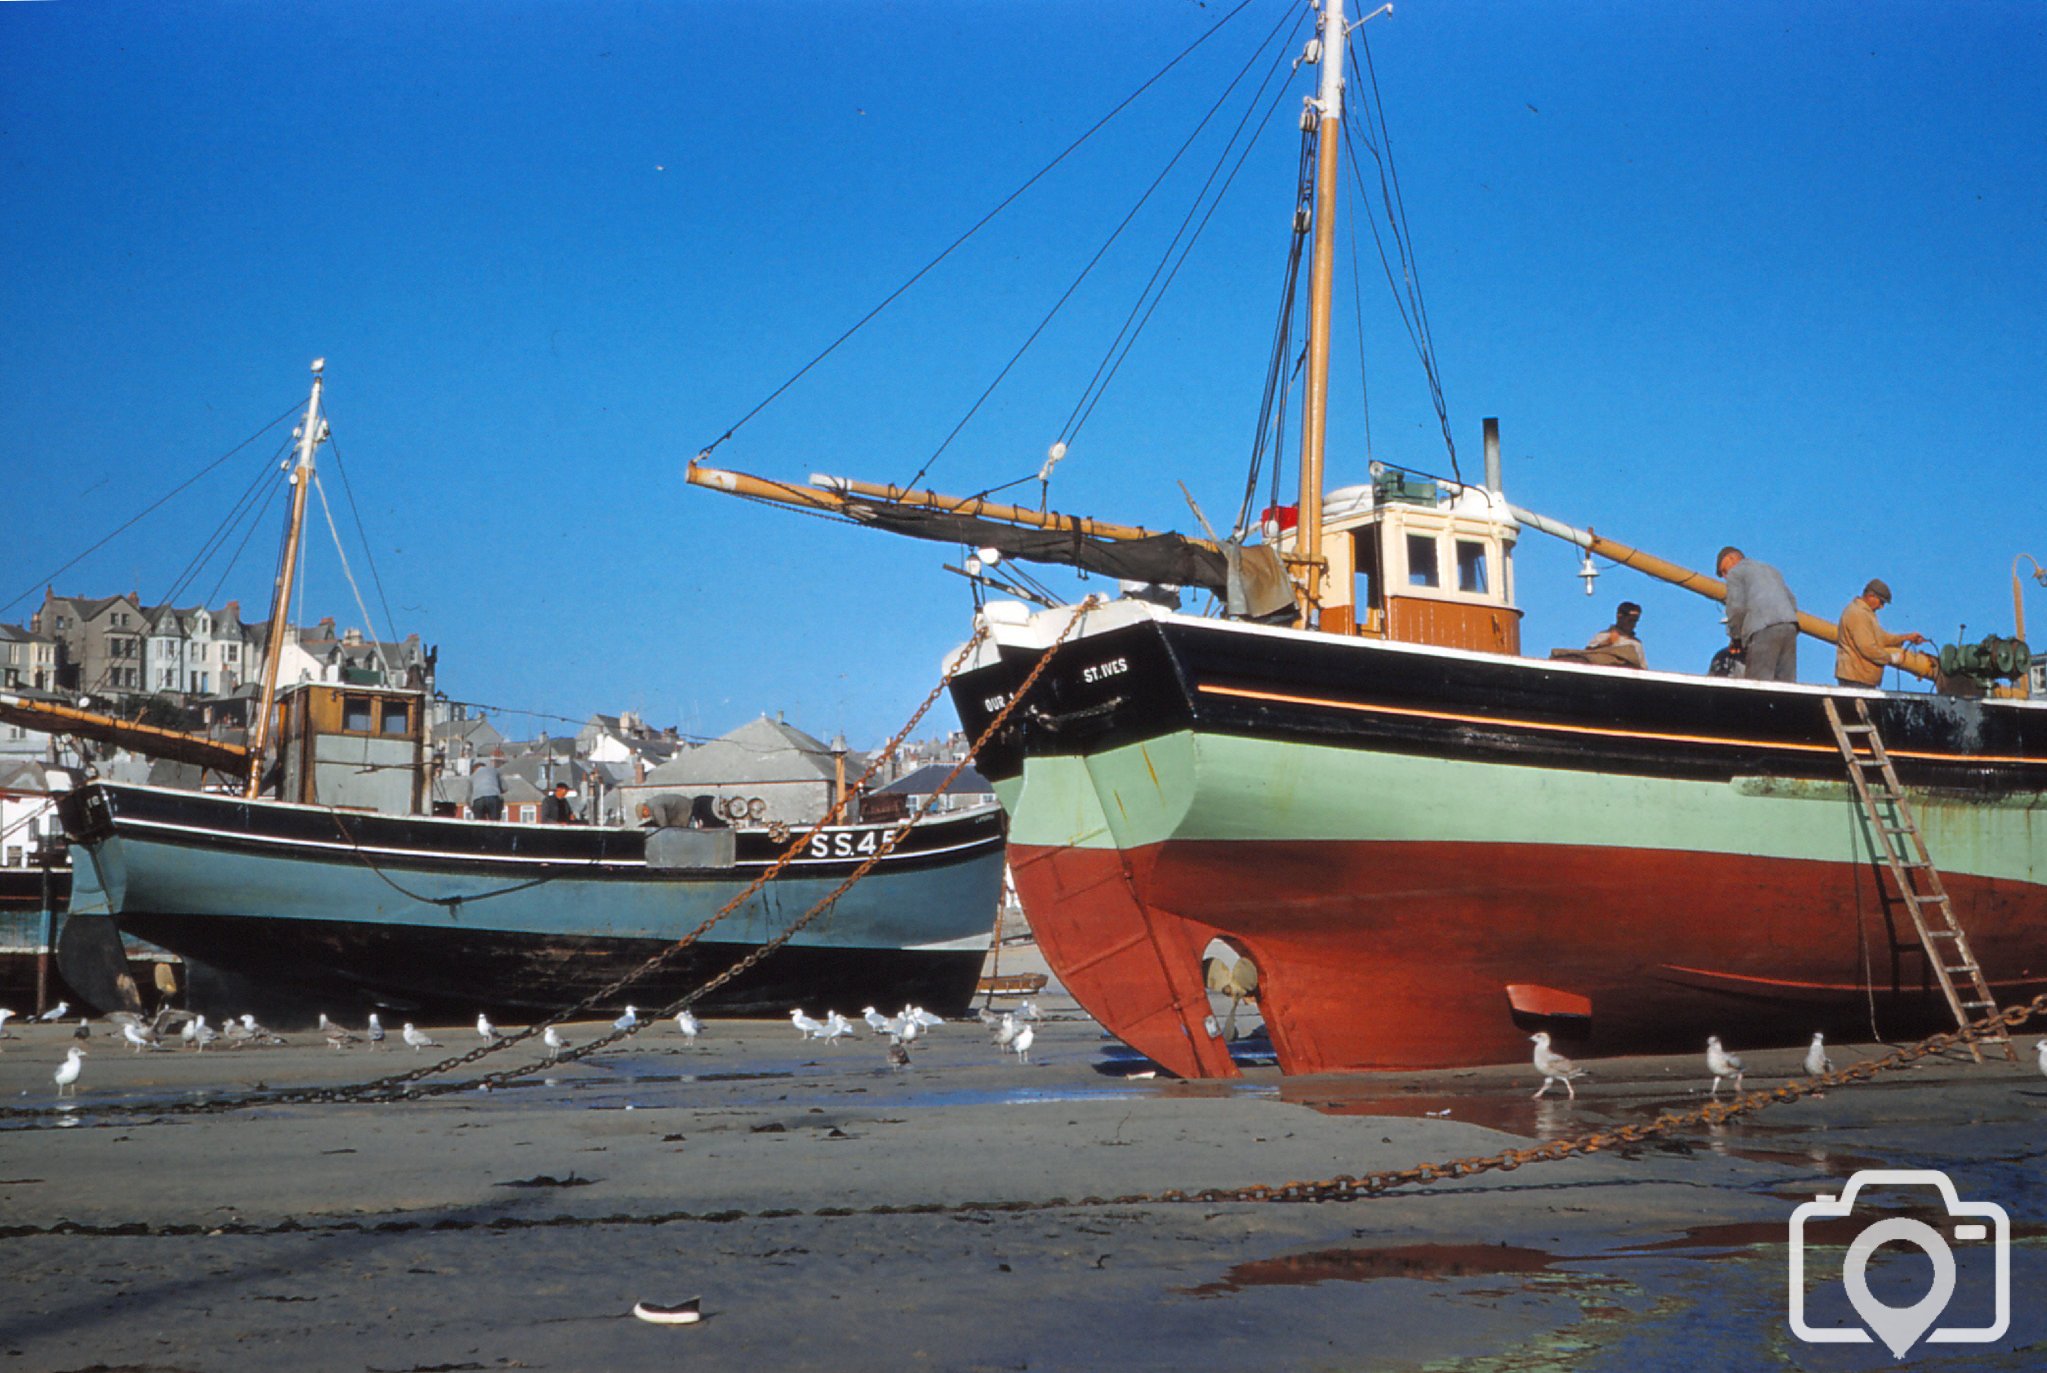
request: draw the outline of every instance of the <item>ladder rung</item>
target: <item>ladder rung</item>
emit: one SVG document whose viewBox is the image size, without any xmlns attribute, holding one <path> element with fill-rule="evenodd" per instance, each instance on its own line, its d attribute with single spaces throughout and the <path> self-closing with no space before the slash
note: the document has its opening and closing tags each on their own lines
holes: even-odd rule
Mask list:
<svg viewBox="0 0 2047 1373">
<path fill-rule="evenodd" d="M 1958 939 L 1962 937 L 1962 932 L 1958 930 L 1942 930 L 1937 929 L 1924 931 L 1924 937 L 1931 939 Z"/>
<path fill-rule="evenodd" d="M 1843 724 L 1839 727 L 1842 734 L 1875 734 L 1875 725 L 1868 724 Z"/>
<path fill-rule="evenodd" d="M 1959 1002 L 1960 1006 L 1964 1009 L 1995 1009 L 1997 1003 L 1990 1001 L 1971 1000 Z"/>
</svg>

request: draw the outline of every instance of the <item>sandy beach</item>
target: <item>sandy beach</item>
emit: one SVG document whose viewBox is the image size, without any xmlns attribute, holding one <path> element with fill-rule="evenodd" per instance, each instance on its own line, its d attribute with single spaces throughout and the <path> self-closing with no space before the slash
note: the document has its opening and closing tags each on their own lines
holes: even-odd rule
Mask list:
<svg viewBox="0 0 2047 1373">
<path fill-rule="evenodd" d="M 0 1119 L 0 1368 L 600 1369 L 666 1365 L 832 1369 L 1664 1367 L 1684 1354 L 1714 1366 L 1879 1367 L 1881 1346 L 1810 1346 L 1791 1337 L 1785 1317 L 1786 1226 L 1792 1209 L 1862 1167 L 1939 1167 L 2014 1218 L 2013 1290 L 2037 1295 L 2047 1274 L 2038 1142 L 2047 1082 L 2025 1064 L 1938 1061 L 1623 1154 L 1532 1166 L 1346 1204 L 1025 1204 L 1318 1178 L 1487 1152 L 1613 1125 L 1702 1101 L 1711 1079 L 1690 1059 L 1632 1059 L 1597 1063 L 1575 1100 L 1529 1098 L 1538 1079 L 1526 1065 L 1409 1076 L 1285 1079 L 1255 1067 L 1236 1085 L 1131 1077 L 1139 1069 L 1066 999 L 1042 997 L 1029 1063 L 1004 1056 L 972 1022 L 941 1025 L 892 1071 L 875 1037 L 828 1046 L 802 1041 L 787 1023 L 711 1022 L 695 1046 L 663 1024 L 589 1060 L 486 1094 L 161 1114 L 156 1107 L 277 1088 L 359 1083 L 425 1060 L 403 1050 L 334 1052 L 308 1034 L 282 1047 L 134 1053 L 98 1026 L 76 1100 L 65 1110 Z M 0 1044 L 0 1104 L 42 1112 L 56 1105 L 50 1073 L 72 1041 L 68 1027 L 20 1026 Z M 1920 1346 L 1929 1366 L 2038 1366 L 2047 1327 L 2037 1300 L 2017 1301 L 2012 1332 L 1994 1346 Z M 634 1304 L 702 1297 L 703 1321 L 664 1328 L 633 1318 Z M 1798 1071 L 1795 1051 L 1751 1053 L 1749 1087 Z M 475 1044 L 471 1027 L 436 1029 L 456 1051 Z M 538 1045 L 510 1048 L 484 1066 L 532 1060 Z"/>
</svg>

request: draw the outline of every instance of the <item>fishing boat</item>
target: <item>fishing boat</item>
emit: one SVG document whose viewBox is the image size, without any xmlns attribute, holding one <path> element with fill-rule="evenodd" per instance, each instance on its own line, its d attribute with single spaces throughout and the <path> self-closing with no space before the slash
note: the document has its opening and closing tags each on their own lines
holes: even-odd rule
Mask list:
<svg viewBox="0 0 2047 1373">
<path fill-rule="evenodd" d="M 1509 502 L 1492 421 L 1482 482 L 1374 467 L 1331 491 L 1324 477 L 1337 174 L 1352 23 L 1341 0 L 1322 0 L 1319 34 L 1301 63 L 1317 69 L 1296 246 L 1311 248 L 1297 499 L 1228 534 L 1185 535 L 1048 510 L 830 476 L 783 482 L 696 460 L 688 480 L 705 488 L 969 548 L 980 585 L 1031 594 L 979 604 L 970 656 L 951 693 L 970 736 L 1015 707 L 976 761 L 1010 814 L 1009 856 L 1017 891 L 1045 956 L 1065 988 L 1113 1033 L 1175 1074 L 1224 1078 L 1237 1073 L 1210 990 L 1221 982 L 1254 997 L 1286 1073 L 1449 1067 L 1520 1059 L 1538 1029 L 1584 1055 L 1699 1049 L 1714 1032 L 1754 1047 L 1945 1029 L 2047 988 L 2047 702 L 2027 696 L 2024 637 L 1905 659 L 1942 693 L 1819 687 L 1523 656 L 1512 559 L 1522 535 L 1534 530 L 1719 600 L 1725 583 Z M 1134 594 L 1064 605 L 989 570 L 1003 558 L 1070 565 L 1136 584 Z M 1178 610 L 1159 587 L 1210 593 L 1208 614 Z M 1804 615 L 1801 630 L 1832 643 L 1836 626 Z"/>
<path fill-rule="evenodd" d="M 728 825 L 702 797 L 651 797 L 645 825 L 528 825 L 433 814 L 425 690 L 417 685 L 277 681 L 315 453 L 327 435 L 320 411 L 323 363 L 316 363 L 292 474 L 291 514 L 277 575 L 261 687 L 246 740 L 196 735 L 54 702 L 0 693 L 0 718 L 51 732 L 118 744 L 200 769 L 199 791 L 89 780 L 58 803 L 79 887 L 63 943 L 95 965 L 118 966 L 121 935 L 180 954 L 193 969 L 193 1009 L 239 1014 L 258 993 L 271 1014 L 385 1007 L 421 1016 L 553 1011 L 600 991 L 721 912 L 793 845 L 787 824 Z M 942 1015 L 966 1011 L 990 943 L 1003 882 L 1004 813 L 995 803 L 875 824 L 835 811 L 764 885 L 681 951 L 613 998 L 649 1006 L 676 1000 L 783 935 L 866 861 L 873 870 L 775 950 L 698 1003 L 707 1013 L 781 1015 L 791 1006 L 921 1004 Z M 208 986 L 231 988 L 232 1003 L 206 1004 Z"/>
</svg>

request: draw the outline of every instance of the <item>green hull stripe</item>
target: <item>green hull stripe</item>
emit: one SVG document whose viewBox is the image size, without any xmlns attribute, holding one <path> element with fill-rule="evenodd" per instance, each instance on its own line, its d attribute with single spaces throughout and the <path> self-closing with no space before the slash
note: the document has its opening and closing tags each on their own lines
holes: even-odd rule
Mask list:
<svg viewBox="0 0 2047 1373">
<path fill-rule="evenodd" d="M 1729 784 L 1440 759 L 1185 731 L 1087 757 L 1034 757 L 1022 776 L 996 788 L 1012 817 L 1010 842 L 1029 846 L 1133 849 L 1171 839 L 1183 841 L 1423 841 L 1566 845 L 1718 853 L 1839 862 L 1869 861 L 1866 826 L 1848 785 L 1746 777 Z M 1944 871 L 2038 883 L 2047 881 L 2047 795 L 2030 793 L 1993 802 L 1946 800 L 1913 793 L 1912 802 L 1934 863 Z"/>
</svg>

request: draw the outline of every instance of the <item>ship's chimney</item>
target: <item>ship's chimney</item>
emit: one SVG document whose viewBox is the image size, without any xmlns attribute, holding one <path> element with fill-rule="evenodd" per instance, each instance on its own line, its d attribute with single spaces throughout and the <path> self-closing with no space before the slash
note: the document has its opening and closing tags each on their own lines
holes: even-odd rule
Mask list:
<svg viewBox="0 0 2047 1373">
<path fill-rule="evenodd" d="M 1499 434 L 1499 423 L 1497 418 L 1487 418 L 1483 420 L 1485 476 L 1486 488 L 1496 496 L 1503 494 Z"/>
</svg>

